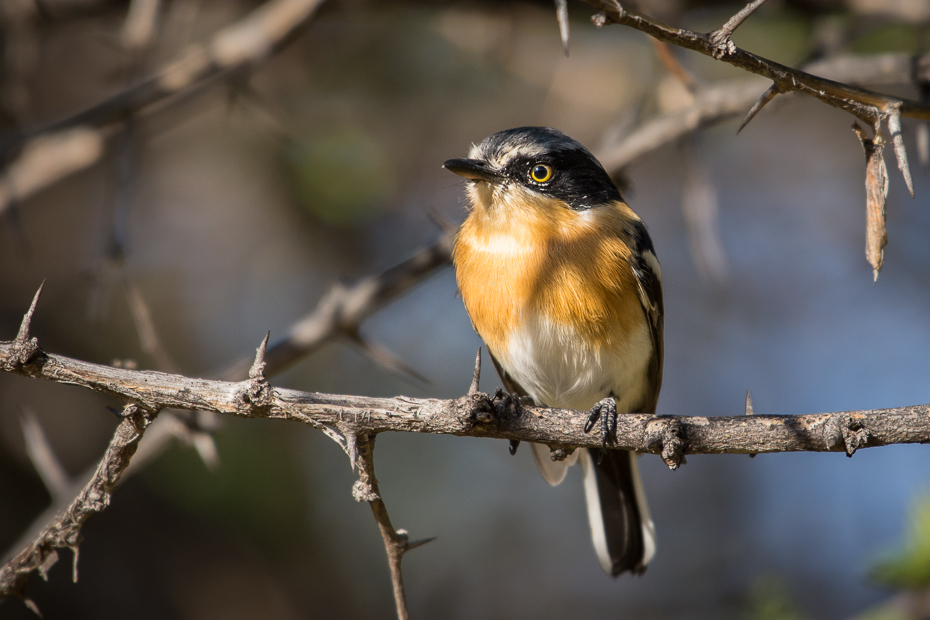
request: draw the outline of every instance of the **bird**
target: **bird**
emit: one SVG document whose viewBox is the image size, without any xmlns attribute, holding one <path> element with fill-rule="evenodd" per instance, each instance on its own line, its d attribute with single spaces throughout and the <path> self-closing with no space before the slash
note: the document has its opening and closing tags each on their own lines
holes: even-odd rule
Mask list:
<svg viewBox="0 0 930 620">
<path fill-rule="evenodd" d="M 469 211 L 454 240 L 453 258 L 457 287 L 473 327 L 483 341 L 505 390 L 519 398 L 530 398 L 536 405 L 589 411 L 585 432 L 600 424 L 603 446 L 599 451 L 579 448 L 563 461 L 552 460 L 548 445 L 530 444 L 543 479 L 554 486 L 562 482 L 570 465 L 580 460 L 592 541 L 601 567 L 608 575 L 643 574 L 656 552 L 656 533 L 643 490 L 635 452 L 607 448 L 620 413 L 655 413 L 663 378 L 664 314 L 660 267 L 650 236 L 641 218 L 629 207 L 601 163 L 582 144 L 552 127 L 519 127 L 495 133 L 471 148 L 468 157 L 446 160 L 442 167 L 465 178 Z"/>
</svg>

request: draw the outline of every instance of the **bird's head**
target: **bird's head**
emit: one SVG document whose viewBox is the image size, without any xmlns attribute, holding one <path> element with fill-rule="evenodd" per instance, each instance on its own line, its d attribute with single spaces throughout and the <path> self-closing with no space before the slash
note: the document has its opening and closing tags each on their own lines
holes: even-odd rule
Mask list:
<svg viewBox="0 0 930 620">
<path fill-rule="evenodd" d="M 514 215 L 514 210 L 527 211 L 539 211 L 568 210 L 577 212 L 586 211 L 614 201 L 622 201 L 620 193 L 603 167 L 591 153 L 577 141 L 554 129 L 539 127 L 521 127 L 495 133 L 471 149 L 468 158 L 447 160 L 443 167 L 469 180 L 469 191 L 473 207 L 492 216 Z"/>
</svg>

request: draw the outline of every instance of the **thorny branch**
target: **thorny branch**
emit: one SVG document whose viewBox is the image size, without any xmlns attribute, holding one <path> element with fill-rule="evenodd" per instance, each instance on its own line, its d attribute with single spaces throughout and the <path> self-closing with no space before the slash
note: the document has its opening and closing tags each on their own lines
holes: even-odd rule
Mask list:
<svg viewBox="0 0 930 620">
<path fill-rule="evenodd" d="M 154 416 L 154 412 L 136 404 L 132 404 L 123 409 L 120 422 L 104 457 L 98 466 L 93 476 L 66 510 L 49 523 L 29 545 L 0 569 L 0 600 L 10 595 L 20 593 L 33 570 L 46 579 L 49 570 L 59 560 L 57 549 L 70 549 L 73 554 L 73 580 L 77 581 L 77 565 L 81 526 L 91 514 L 100 512 L 108 506 L 112 492 L 122 474 L 128 466 L 141 438 Z M 28 600 L 26 604 L 35 609 Z"/>
<path fill-rule="evenodd" d="M 737 47 L 729 38 L 732 30 L 722 37 L 718 36 L 724 29 L 707 34 L 667 26 L 613 0 L 584 0 L 602 11 L 593 21 L 599 26 L 615 23 L 632 27 L 660 40 L 707 55 L 755 74 L 765 77 L 774 82 L 782 93 L 795 91 L 810 95 L 830 105 L 844 110 L 871 124 L 877 117 L 895 114 L 930 121 L 930 106 L 856 87 L 824 78 L 774 62 Z"/>
<path fill-rule="evenodd" d="M 804 93 L 832 106 L 845 111 L 873 127 L 873 143 L 879 146 L 882 140 L 883 122 L 891 136 L 898 167 L 913 198 L 913 186 L 901 129 L 901 117 L 908 117 L 930 122 L 930 105 L 899 98 L 828 79 L 774 62 L 737 47 L 730 39 L 733 31 L 766 0 L 754 0 L 720 28 L 710 33 L 700 33 L 680 28 L 669 27 L 632 9 L 622 6 L 618 0 L 584 0 L 602 11 L 592 18 L 598 27 L 613 23 L 629 26 L 647 34 L 659 41 L 669 43 L 704 54 L 770 80 L 771 84 L 749 111 L 743 127 L 768 103 L 781 94 L 793 92 Z M 884 220 L 886 188 L 887 180 L 869 169 L 866 174 L 869 220 L 871 224 L 873 212 L 880 212 Z M 877 227 L 870 227 L 867 233 L 866 253 L 876 279 L 883 262 L 876 250 L 878 236 L 872 232 Z M 881 197 L 880 209 L 875 208 L 873 197 Z M 911 80 L 918 73 L 912 67 Z M 874 151 L 881 158 L 881 148 Z"/>
<path fill-rule="evenodd" d="M 369 276 L 351 285 L 336 285 L 321 301 L 316 308 L 292 327 L 288 336 L 256 357 L 256 363 L 262 364 L 261 376 L 276 374 L 309 355 L 324 343 L 341 335 L 354 336 L 358 340 L 361 323 L 375 312 L 404 294 L 450 262 L 452 234 L 448 231 L 434 244 L 379 274 Z M 174 416 L 161 416 L 154 424 L 129 471 L 137 470 L 143 456 L 146 463 L 163 451 L 175 437 L 187 438 L 198 446 L 205 441 L 208 456 L 212 447 L 211 435 L 198 428 L 188 428 L 185 422 Z M 89 472 L 76 477 L 54 500 L 52 505 L 35 520 L 7 557 L 11 557 L 36 538 L 51 520 L 56 519 L 93 473 Z M 142 341 L 149 343 L 147 349 L 161 346 L 140 293 L 131 282 L 125 282 Z M 30 359 L 38 351 L 37 344 L 28 338 L 29 325 L 40 293 L 40 288 L 13 344 L 16 357 Z M 229 380 L 254 379 L 256 365 L 246 362 L 225 374 Z M 345 447 L 345 439 L 333 427 L 322 427 L 323 432 Z M 9 593 L 0 584 L 0 600 Z M 199 419 L 205 413 L 199 409 L 194 409 Z"/>
<path fill-rule="evenodd" d="M 242 417 L 296 420 L 327 432 L 351 454 L 362 475 L 373 471 L 371 464 L 359 459 L 359 437 L 388 431 L 432 433 L 538 442 L 560 450 L 577 446 L 598 447 L 602 440 L 583 431 L 588 412 L 520 406 L 504 395 L 495 399 L 475 392 L 454 400 L 373 397 L 313 393 L 271 388 L 263 374 L 263 345 L 260 349 L 249 380 L 241 382 L 212 381 L 150 371 L 137 371 L 94 364 L 44 352 L 28 334 L 28 319 L 14 341 L 0 343 L 0 371 L 79 386 L 114 396 L 128 405 L 115 439 L 97 473 L 63 518 L 58 519 L 0 572 L 0 597 L 18 593 L 30 571 L 46 572 L 55 547 L 76 547 L 76 529 L 68 529 L 69 537 L 60 536 L 60 523 L 82 523 L 90 513 L 101 510 L 153 413 L 167 408 L 210 411 Z M 930 442 L 930 405 L 889 409 L 787 416 L 751 415 L 713 417 L 636 414 L 620 415 L 613 447 L 661 455 L 669 466 L 677 469 L 687 454 L 756 453 L 795 451 L 842 451 L 851 456 L 859 448 L 894 444 Z M 378 513 L 380 504 L 373 507 L 386 540 L 396 547 L 403 536 L 398 530 L 391 535 Z"/>
<path fill-rule="evenodd" d="M 353 467 L 358 469 L 358 478 L 353 487 L 353 497 L 360 502 L 364 501 L 369 503 L 377 523 L 386 549 L 392 581 L 398 619 L 405 620 L 409 617 L 406 600 L 401 569 L 402 555 L 408 551 L 434 540 L 433 538 L 410 542 L 407 531 L 394 529 L 379 489 L 374 469 L 374 449 L 375 435 L 364 433 L 357 435 L 352 431 L 345 431 L 346 443 L 353 447 L 349 452 L 353 462 Z"/>
<path fill-rule="evenodd" d="M 642 157 L 701 129 L 745 114 L 759 98 L 759 92 L 765 89 L 765 81 L 761 77 L 751 77 L 703 85 L 696 88 L 690 100 L 681 108 L 667 111 L 647 120 L 620 138 L 601 145 L 596 154 L 607 170 L 615 173 Z M 930 55 L 915 57 L 905 54 L 890 53 L 871 56 L 840 56 L 807 64 L 803 70 L 825 76 L 836 81 L 860 85 L 899 85 L 930 78 Z M 616 132 L 608 130 L 605 134 L 610 135 Z"/>
</svg>

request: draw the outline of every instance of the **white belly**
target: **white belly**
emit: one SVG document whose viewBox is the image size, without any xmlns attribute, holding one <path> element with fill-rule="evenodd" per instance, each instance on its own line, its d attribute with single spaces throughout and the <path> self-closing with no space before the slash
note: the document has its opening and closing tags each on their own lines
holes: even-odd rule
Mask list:
<svg viewBox="0 0 930 620">
<path fill-rule="evenodd" d="M 621 345 L 609 350 L 584 345 L 573 329 L 535 316 L 527 319 L 508 339 L 506 351 L 501 351 L 498 357 L 503 368 L 539 405 L 585 410 L 611 394 L 615 395 L 619 412 L 632 412 L 631 407 L 646 400 L 648 368 L 652 355 L 652 341 L 644 320 Z"/>
</svg>

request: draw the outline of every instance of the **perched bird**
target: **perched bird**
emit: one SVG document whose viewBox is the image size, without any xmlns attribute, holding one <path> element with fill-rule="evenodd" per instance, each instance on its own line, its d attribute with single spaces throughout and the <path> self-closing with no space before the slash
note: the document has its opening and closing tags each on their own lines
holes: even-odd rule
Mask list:
<svg viewBox="0 0 930 620">
<path fill-rule="evenodd" d="M 458 287 L 475 330 L 484 341 L 506 391 L 533 398 L 538 405 L 591 411 L 585 430 L 600 422 L 605 448 L 616 427 L 617 413 L 655 412 L 662 379 L 663 355 L 663 305 L 660 267 L 645 225 L 623 200 L 620 193 L 598 160 L 580 143 L 552 128 L 524 127 L 498 132 L 471 149 L 468 158 L 447 160 L 443 167 L 466 178 L 471 210 L 456 237 L 453 257 Z M 541 474 L 552 486 L 561 483 L 573 459 L 581 459 L 591 534 L 600 564 L 609 575 L 643 572 L 656 552 L 655 531 L 642 488 L 635 453 L 608 449 L 595 454 L 581 448 L 565 461 L 553 461 L 547 445 L 531 444 Z"/>
</svg>

